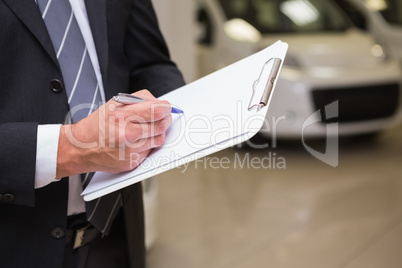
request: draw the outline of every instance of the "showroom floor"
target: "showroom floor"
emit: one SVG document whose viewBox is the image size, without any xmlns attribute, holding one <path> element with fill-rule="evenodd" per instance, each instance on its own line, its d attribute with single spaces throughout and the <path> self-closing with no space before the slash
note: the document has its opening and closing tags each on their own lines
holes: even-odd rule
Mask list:
<svg viewBox="0 0 402 268">
<path fill-rule="evenodd" d="M 192 163 L 185 171 L 183 167 L 159 175 L 159 237 L 148 256 L 148 268 L 252 268 L 256 267 L 305 268 L 385 268 L 402 267 L 402 127 L 386 132 L 373 140 L 342 140 L 339 152 L 339 166 L 335 168 L 325 164 L 312 156 L 301 146 L 295 143 L 279 142 L 276 149 L 255 150 L 231 148 L 220 152 L 207 159 Z"/>
</svg>

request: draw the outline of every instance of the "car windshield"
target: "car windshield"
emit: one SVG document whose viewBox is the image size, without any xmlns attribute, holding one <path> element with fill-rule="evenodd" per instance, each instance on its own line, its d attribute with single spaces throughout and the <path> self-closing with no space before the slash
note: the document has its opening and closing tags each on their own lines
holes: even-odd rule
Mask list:
<svg viewBox="0 0 402 268">
<path fill-rule="evenodd" d="M 366 5 L 371 8 L 380 12 L 384 18 L 386 20 L 390 23 L 395 24 L 402 25 L 402 1 L 400 0 L 364 0 Z"/>
<path fill-rule="evenodd" d="M 219 0 L 227 19 L 232 19 L 239 18 L 249 23 L 262 33 L 286 33 L 336 31 L 344 31 L 351 26 L 348 20 L 341 11 L 328 0 Z"/>
</svg>

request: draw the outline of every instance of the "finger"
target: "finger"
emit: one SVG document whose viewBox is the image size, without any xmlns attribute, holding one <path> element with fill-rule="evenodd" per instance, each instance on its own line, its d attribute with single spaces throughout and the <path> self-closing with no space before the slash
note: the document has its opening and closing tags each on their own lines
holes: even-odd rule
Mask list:
<svg viewBox="0 0 402 268">
<path fill-rule="evenodd" d="M 129 154 L 127 157 L 128 160 L 129 158 L 129 169 L 127 170 L 132 170 L 139 166 L 140 164 L 144 162 L 144 161 L 147 157 L 151 151 L 151 149 L 140 152 L 129 152 Z"/>
<path fill-rule="evenodd" d="M 126 145 L 127 154 L 132 154 L 145 152 L 159 147 L 165 144 L 165 134 L 160 134 L 162 135 L 155 136 L 150 138 L 142 139 L 134 143 L 130 143 Z"/>
<path fill-rule="evenodd" d="M 131 94 L 132 95 L 142 98 L 145 102 L 129 104 L 124 104 L 113 100 L 109 100 L 107 104 L 109 111 L 113 112 L 115 111 L 126 112 L 125 117 L 135 114 L 140 115 L 142 121 L 150 122 L 159 120 L 168 115 L 171 111 L 171 106 L 169 102 L 164 100 L 159 100 L 154 96 L 148 91 L 148 90 L 144 89 Z M 131 119 L 135 120 L 134 118 Z"/>
<path fill-rule="evenodd" d="M 118 133 L 119 137 L 124 139 L 123 143 L 133 143 L 138 141 L 142 139 L 158 136 L 162 134 L 165 134 L 172 122 L 172 118 L 173 117 L 169 116 L 159 121 L 147 124 L 134 124 L 130 123 L 123 128 L 125 129 L 119 128 L 120 133 Z"/>
<path fill-rule="evenodd" d="M 171 114 L 171 107 L 170 102 L 157 100 L 153 100 L 135 104 L 114 106 L 114 112 L 116 116 L 125 118 L 124 120 L 133 122 L 137 123 L 154 122 L 163 119 Z"/>
<path fill-rule="evenodd" d="M 139 91 L 138 91 L 134 93 L 131 94 L 135 96 L 136 96 L 148 101 L 157 100 L 157 99 L 151 92 L 146 89 L 144 89 Z"/>
<path fill-rule="evenodd" d="M 171 105 L 168 101 L 162 100 L 158 100 L 149 90 L 145 89 L 144 89 L 131 94 L 138 97 L 139 97 L 145 100 L 146 102 L 144 103 L 150 102 L 149 105 L 151 110 L 156 109 L 159 109 L 157 110 L 153 111 L 155 112 L 154 116 L 155 120 L 159 120 L 167 114 L 159 110 L 160 107 L 159 106 L 167 108 L 167 112 L 170 113 L 171 111 Z M 145 109 L 149 108 L 145 105 L 143 105 Z"/>
</svg>

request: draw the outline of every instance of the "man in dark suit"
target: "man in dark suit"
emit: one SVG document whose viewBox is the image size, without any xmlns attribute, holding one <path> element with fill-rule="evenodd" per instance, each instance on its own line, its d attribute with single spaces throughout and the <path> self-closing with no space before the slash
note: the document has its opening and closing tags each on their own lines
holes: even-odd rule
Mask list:
<svg viewBox="0 0 402 268">
<path fill-rule="evenodd" d="M 73 124 L 63 124 L 70 109 L 63 74 L 53 45 L 36 0 L 0 0 L 0 232 L 0 258 L 2 267 L 145 267 L 144 229 L 141 185 L 137 184 L 122 190 L 122 205 L 107 235 L 103 235 L 91 225 L 84 239 L 87 244 L 75 246 L 78 227 L 88 226 L 83 211 L 71 209 L 79 195 L 71 190 L 74 175 L 97 171 L 120 172 L 135 168 L 129 156 L 134 154 L 143 160 L 154 147 L 163 143 L 165 132 L 170 123 L 170 107 L 168 103 L 159 101 L 154 98 L 183 85 L 182 76 L 170 59 L 166 45 L 160 33 L 150 0 L 71 0 L 72 4 L 78 1 L 79 12 L 73 9 L 79 19 L 81 32 L 87 22 L 91 34 L 83 34 L 87 45 L 92 42 L 96 60 L 92 62 L 103 85 L 104 98 L 107 103 L 87 117 Z M 148 101 L 137 105 L 123 105 L 109 100 L 118 92 L 135 92 Z M 110 130 L 122 119 L 127 122 L 116 136 Z M 51 157 L 44 148 L 56 141 L 56 148 L 50 148 L 57 156 Z M 131 122 L 128 118 L 133 115 L 142 117 L 143 122 Z M 50 181 L 43 183 L 41 175 L 53 174 Z M 89 148 L 79 146 L 71 141 L 96 145 Z M 125 157 L 119 155 L 122 149 L 126 152 Z M 102 124 L 106 124 L 106 131 L 102 131 Z M 141 89 L 149 89 L 151 93 Z"/>
</svg>

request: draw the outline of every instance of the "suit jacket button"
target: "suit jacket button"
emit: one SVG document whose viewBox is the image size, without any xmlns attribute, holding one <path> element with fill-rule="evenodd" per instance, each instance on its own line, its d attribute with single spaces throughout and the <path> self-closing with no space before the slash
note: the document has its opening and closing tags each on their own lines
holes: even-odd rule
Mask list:
<svg viewBox="0 0 402 268">
<path fill-rule="evenodd" d="M 56 239 L 60 239 L 64 237 L 65 235 L 65 231 L 61 228 L 58 227 L 54 229 L 51 232 L 51 236 Z"/>
<path fill-rule="evenodd" d="M 3 201 L 10 202 L 14 201 L 14 195 L 10 194 L 6 193 L 8 194 L 4 194 L 3 197 L 2 196 Z"/>
<path fill-rule="evenodd" d="M 63 85 L 61 81 L 57 79 L 53 79 L 52 81 L 51 79 L 49 86 L 52 91 L 58 93 L 62 91 L 63 89 Z"/>
</svg>

